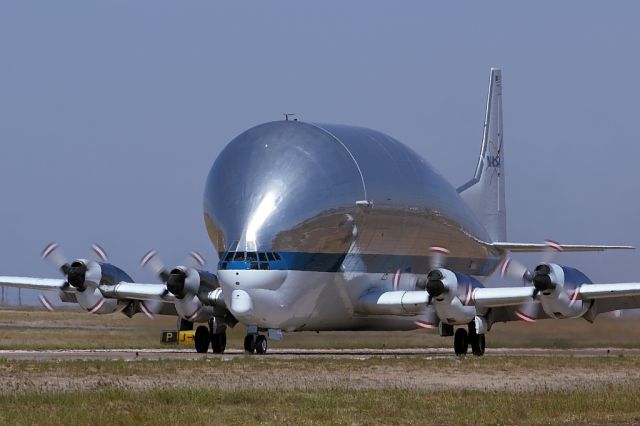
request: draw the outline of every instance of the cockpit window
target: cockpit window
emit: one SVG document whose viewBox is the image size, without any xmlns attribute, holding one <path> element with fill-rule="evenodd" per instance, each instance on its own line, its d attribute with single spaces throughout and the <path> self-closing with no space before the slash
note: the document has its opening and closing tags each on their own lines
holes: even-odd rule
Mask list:
<svg viewBox="0 0 640 426">
<path fill-rule="evenodd" d="M 240 268 L 241 269 L 266 270 L 277 269 L 282 266 L 275 265 L 269 262 L 277 262 L 283 260 L 278 252 L 264 252 L 250 251 L 246 252 L 242 251 L 237 252 L 229 251 L 223 259 L 221 259 L 218 265 L 220 270 L 230 269 L 228 268 L 236 269 Z M 244 266 L 240 266 L 228 264 L 228 262 L 245 262 Z"/>
<path fill-rule="evenodd" d="M 246 255 L 246 261 L 257 261 L 257 253 L 255 252 L 247 252 Z"/>
</svg>

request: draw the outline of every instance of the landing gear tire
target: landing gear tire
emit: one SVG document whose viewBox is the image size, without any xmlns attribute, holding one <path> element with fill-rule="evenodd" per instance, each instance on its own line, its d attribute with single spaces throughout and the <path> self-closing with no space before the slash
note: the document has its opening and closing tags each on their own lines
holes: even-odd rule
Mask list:
<svg viewBox="0 0 640 426">
<path fill-rule="evenodd" d="M 244 342 L 244 348 L 245 352 L 252 354 L 256 351 L 256 335 L 252 334 L 249 334 L 245 337 Z"/>
<path fill-rule="evenodd" d="M 480 356 L 484 355 L 485 351 L 485 334 L 474 334 L 470 336 L 472 351 L 473 355 Z"/>
<path fill-rule="evenodd" d="M 210 335 L 208 327 L 204 326 L 199 326 L 196 330 L 194 338 L 194 342 L 195 348 L 198 353 L 207 353 L 210 341 Z"/>
<path fill-rule="evenodd" d="M 220 354 L 224 353 L 224 352 L 226 348 L 226 333 L 222 332 L 224 333 L 212 334 L 211 337 L 211 344 L 213 353 Z"/>
<path fill-rule="evenodd" d="M 256 339 L 255 347 L 257 355 L 258 354 L 265 354 L 267 351 L 268 347 L 267 338 L 263 335 L 258 335 Z"/>
<path fill-rule="evenodd" d="M 468 350 L 469 341 L 468 334 L 466 330 L 462 328 L 458 328 L 454 335 L 454 346 L 455 354 L 459 356 L 460 355 L 465 355 Z"/>
</svg>

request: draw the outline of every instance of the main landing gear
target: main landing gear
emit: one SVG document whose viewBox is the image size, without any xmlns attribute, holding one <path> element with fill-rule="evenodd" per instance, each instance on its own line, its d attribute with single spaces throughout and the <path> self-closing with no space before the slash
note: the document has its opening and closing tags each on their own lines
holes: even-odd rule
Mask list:
<svg viewBox="0 0 640 426">
<path fill-rule="evenodd" d="M 226 336 L 226 326 L 218 321 L 214 317 L 209 320 L 209 327 L 202 325 L 197 328 L 194 337 L 194 344 L 195 348 L 198 353 L 207 353 L 210 343 L 213 353 L 220 354 L 225 353 L 227 337 Z"/>
<path fill-rule="evenodd" d="M 454 335 L 454 348 L 456 355 L 463 355 L 467 354 L 469 345 L 471 345 L 472 353 L 477 356 L 482 356 L 485 352 L 485 334 L 478 334 L 475 329 L 475 323 L 471 322 L 469 325 L 469 332 L 463 328 L 458 328 Z"/>
</svg>

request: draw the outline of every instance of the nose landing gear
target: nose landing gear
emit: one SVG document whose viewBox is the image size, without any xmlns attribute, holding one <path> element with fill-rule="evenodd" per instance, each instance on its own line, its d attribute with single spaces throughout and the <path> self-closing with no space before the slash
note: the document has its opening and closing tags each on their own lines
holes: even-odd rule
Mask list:
<svg viewBox="0 0 640 426">
<path fill-rule="evenodd" d="M 268 342 L 266 336 L 260 334 L 256 331 L 251 330 L 250 332 L 249 329 L 247 335 L 244 340 L 244 348 L 245 352 L 252 354 L 254 353 L 259 354 L 266 354 L 268 347 Z"/>
</svg>

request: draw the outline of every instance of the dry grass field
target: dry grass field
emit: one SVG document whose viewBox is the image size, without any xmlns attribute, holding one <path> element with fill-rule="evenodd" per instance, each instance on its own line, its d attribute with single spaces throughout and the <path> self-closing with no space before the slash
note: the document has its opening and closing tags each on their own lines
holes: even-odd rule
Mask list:
<svg viewBox="0 0 640 426">
<path fill-rule="evenodd" d="M 612 351 L 617 355 L 606 355 L 604 348 L 601 355 L 575 356 L 569 351 L 554 355 L 465 357 L 418 355 L 378 356 L 290 356 L 195 355 L 190 359 L 109 359 L 18 359 L 0 358 L 0 424 L 138 425 L 143 424 L 349 424 L 640 424 L 640 358 L 636 351 Z M 101 317 L 80 312 L 1 309 L 0 314 L 0 349 L 159 348 L 160 330 L 175 327 L 174 318 L 148 319 L 139 315 L 132 320 L 120 315 Z M 593 326 L 584 321 L 549 321 L 532 324 L 497 324 L 488 336 L 489 347 L 531 347 L 556 348 L 587 347 L 640 347 L 640 325 L 637 321 L 600 318 Z M 449 347 L 452 341 L 419 331 L 402 333 L 304 333 L 287 335 L 284 340 L 271 346 L 283 348 L 400 348 Z M 240 348 L 244 327 L 236 327 L 230 334 L 229 347 Z"/>
<path fill-rule="evenodd" d="M 73 309 L 50 312 L 40 309 L 27 308 L 23 309 L 0 308 L 0 349 L 93 349 L 116 348 L 156 348 L 167 347 L 159 343 L 161 329 L 176 329 L 176 318 L 160 316 L 152 320 L 140 314 L 130 319 L 121 314 L 100 316 Z M 496 324 L 487 336 L 487 347 L 522 347 L 567 348 L 606 347 L 640 348 L 640 319 L 617 319 L 601 316 L 593 325 L 581 319 L 560 321 L 546 320 L 532 324 L 520 322 Z M 417 330 L 409 332 L 307 332 L 287 334 L 282 342 L 269 342 L 272 348 L 401 348 L 448 347 L 452 345 L 452 338 L 441 338 L 434 331 Z M 228 347 L 241 349 L 245 331 L 244 327 L 240 325 L 228 331 Z"/>
<path fill-rule="evenodd" d="M 266 357 L 235 357 L 206 355 L 197 360 L 73 361 L 0 361 L 0 423 L 5 424 L 94 424 L 101 425 L 168 424 L 341 424 L 637 424 L 640 420 L 640 357 L 577 357 L 562 356 L 555 358 L 525 357 L 448 358 L 410 357 L 386 358 L 274 359 Z"/>
</svg>

